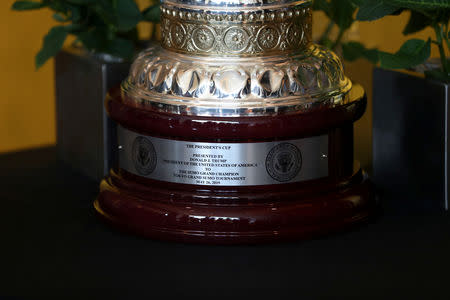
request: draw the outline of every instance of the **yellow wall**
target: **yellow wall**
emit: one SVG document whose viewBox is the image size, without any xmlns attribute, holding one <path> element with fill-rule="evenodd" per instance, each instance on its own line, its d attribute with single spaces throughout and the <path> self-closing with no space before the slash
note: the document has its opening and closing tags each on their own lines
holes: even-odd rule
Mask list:
<svg viewBox="0 0 450 300">
<path fill-rule="evenodd" d="M 2 39 L 0 50 L 0 80 L 3 92 L 0 101 L 0 152 L 15 151 L 55 143 L 55 120 L 53 62 L 48 63 L 37 72 L 34 68 L 34 55 L 39 50 L 43 36 L 53 24 L 50 11 L 14 12 L 10 11 L 13 0 L 1 1 L 0 16 L 2 23 L 0 27 L 0 35 Z M 401 35 L 402 30 L 407 21 L 407 13 L 397 17 L 389 17 L 371 24 L 367 23 L 362 23 L 355 27 L 351 34 L 352 38 L 359 38 L 370 47 L 378 47 L 384 50 L 391 51 L 397 50 L 405 39 Z M 369 96 L 369 108 L 362 120 L 358 122 L 355 133 L 356 139 L 356 157 L 361 160 L 364 166 L 370 167 L 371 155 L 371 100 Z M 364 85 L 370 97 L 372 89 L 371 65 L 363 60 L 346 65 L 346 70 L 352 79 Z M 315 32 L 319 33 L 326 24 L 324 16 L 317 12 L 314 26 Z M 431 32 L 418 34 L 423 37 Z"/>
<path fill-rule="evenodd" d="M 13 0 L 0 1 L 0 35 L 1 39 L 0 46 L 0 78 L 2 93 L 0 100 L 0 152 L 12 151 L 55 143 L 54 93 L 53 88 L 53 62 L 48 63 L 40 71 L 35 71 L 34 64 L 34 54 L 39 50 L 42 38 L 48 30 L 52 24 L 50 11 L 39 11 L 19 13 L 10 11 Z"/>
</svg>

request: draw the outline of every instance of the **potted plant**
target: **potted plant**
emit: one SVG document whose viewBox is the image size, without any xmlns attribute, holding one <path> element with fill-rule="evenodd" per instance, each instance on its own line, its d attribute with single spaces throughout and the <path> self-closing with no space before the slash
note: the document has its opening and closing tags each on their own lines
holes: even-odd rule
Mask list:
<svg viewBox="0 0 450 300">
<path fill-rule="evenodd" d="M 450 62 L 448 55 L 450 48 L 449 33 L 450 2 L 446 0 L 316 0 L 315 8 L 324 12 L 331 20 L 319 42 L 340 52 L 345 60 L 352 61 L 362 57 L 377 65 L 374 71 L 373 90 L 373 179 L 380 192 L 398 200 L 391 202 L 404 208 L 435 209 L 449 208 L 448 190 L 449 170 L 448 162 L 449 102 Z M 410 13 L 410 19 L 403 31 L 404 36 L 429 28 L 435 33 L 426 40 L 410 39 L 394 54 L 374 49 L 368 49 L 359 41 L 343 41 L 342 37 L 355 21 L 372 21 L 388 15 L 398 15 L 406 10 Z M 432 47 L 437 47 L 440 59 L 430 59 Z M 340 29 L 336 38 L 330 38 L 331 28 L 335 25 Z"/>
<path fill-rule="evenodd" d="M 430 57 L 432 44 L 438 46 L 440 57 L 440 65 L 432 67 L 429 63 L 422 71 L 427 78 L 432 78 L 446 82 L 450 81 L 450 64 L 446 55 L 450 46 L 449 37 L 450 2 L 446 0 L 398 0 L 390 1 L 368 0 L 315 0 L 314 5 L 315 10 L 323 11 L 330 20 L 326 28 L 318 42 L 331 49 L 342 53 L 343 58 L 348 61 L 353 61 L 359 58 L 364 58 L 376 64 L 385 69 L 411 69 L 426 62 Z M 399 51 L 393 54 L 375 49 L 368 49 L 358 41 L 344 41 L 343 38 L 345 34 L 356 21 L 373 21 L 388 15 L 398 15 L 404 11 L 410 11 L 411 17 L 402 34 L 409 35 L 429 27 L 433 29 L 436 35 L 433 41 L 430 37 L 427 41 L 416 39 L 408 40 Z M 334 26 L 338 27 L 338 36 L 333 38 L 330 34 Z"/>
<path fill-rule="evenodd" d="M 392 0 L 388 1 L 372 0 L 362 0 L 356 19 L 363 21 L 375 20 L 391 14 L 397 14 L 404 11 L 410 11 L 410 19 L 403 31 L 403 35 L 409 35 L 427 28 L 433 29 L 434 35 L 425 40 L 409 39 L 395 54 L 371 49 L 370 51 L 380 66 L 374 70 L 373 91 L 373 179 L 380 192 L 395 200 L 390 202 L 402 209 L 417 209 L 448 210 L 449 205 L 448 192 L 449 169 L 448 169 L 449 107 L 450 62 L 447 55 L 450 49 L 449 33 L 450 4 L 449 0 Z M 439 50 L 439 60 L 429 60 L 432 46 Z M 354 51 L 355 57 L 368 54 L 362 47 L 360 52 Z"/>
<path fill-rule="evenodd" d="M 16 1 L 11 8 L 18 11 L 42 9 L 51 9 L 54 13 L 53 17 L 59 24 L 50 29 L 44 38 L 42 47 L 35 57 L 36 68 L 40 67 L 51 58 L 55 56 L 55 78 L 57 130 L 57 151 L 60 159 L 82 173 L 96 180 L 100 180 L 110 169 L 115 159 L 115 124 L 109 120 L 104 109 L 103 101 L 108 90 L 123 80 L 128 72 L 131 60 L 135 53 L 146 44 L 139 39 L 137 26 L 139 22 L 151 22 L 155 24 L 159 22 L 159 3 L 148 2 L 148 6 L 141 11 L 134 0 L 43 0 L 39 1 Z M 74 37 L 71 46 L 63 49 L 66 39 L 70 36 Z"/>
</svg>

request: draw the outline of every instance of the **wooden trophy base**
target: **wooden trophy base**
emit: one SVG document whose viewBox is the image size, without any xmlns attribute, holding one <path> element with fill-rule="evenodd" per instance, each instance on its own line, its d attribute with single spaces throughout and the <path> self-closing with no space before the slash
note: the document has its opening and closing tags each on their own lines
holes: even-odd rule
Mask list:
<svg viewBox="0 0 450 300">
<path fill-rule="evenodd" d="M 373 206 L 370 184 L 361 169 L 357 168 L 352 176 L 337 182 L 330 182 L 326 180 L 282 186 L 256 187 L 234 192 L 225 192 L 205 190 L 193 190 L 187 185 L 162 185 L 157 183 L 144 185 L 131 180 L 131 174 L 120 175 L 115 173 L 101 183 L 101 192 L 95 203 L 95 208 L 102 219 L 116 227 L 150 238 L 192 243 L 225 244 L 247 244 L 302 239 L 337 231 L 367 220 Z"/>
<path fill-rule="evenodd" d="M 363 89 L 355 85 L 346 104 L 329 107 L 319 107 L 309 112 L 270 116 L 226 118 L 170 114 L 135 105 L 123 98 L 118 89 L 111 91 L 106 102 L 108 113 L 119 125 L 119 143 L 121 151 L 119 167 L 106 179 L 102 181 L 99 196 L 95 203 L 96 210 L 103 219 L 116 226 L 150 238 L 188 242 L 220 244 L 245 244 L 304 238 L 339 230 L 367 219 L 373 205 L 369 181 L 359 166 L 353 159 L 353 123 L 360 118 L 366 108 L 366 100 Z M 251 181 L 226 182 L 202 180 L 205 163 L 196 169 L 188 169 L 202 150 L 191 150 L 196 147 L 212 147 L 220 150 L 207 150 L 206 155 L 228 155 L 224 147 L 242 149 L 233 156 L 228 156 L 227 165 L 238 156 L 240 162 L 257 162 L 257 169 L 243 171 L 241 177 Z M 220 169 L 215 173 L 224 181 L 222 172 L 234 172 L 236 165 L 216 166 L 211 162 L 212 168 Z M 290 177 L 280 172 L 286 152 L 290 159 L 287 167 L 296 172 Z"/>
</svg>

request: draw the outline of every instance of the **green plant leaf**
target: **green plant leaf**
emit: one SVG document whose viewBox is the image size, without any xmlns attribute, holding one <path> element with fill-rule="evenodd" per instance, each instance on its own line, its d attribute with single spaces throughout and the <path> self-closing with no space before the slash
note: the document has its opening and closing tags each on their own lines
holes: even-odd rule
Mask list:
<svg viewBox="0 0 450 300">
<path fill-rule="evenodd" d="M 69 5 L 67 2 L 63 1 L 49 1 L 48 4 L 51 9 L 57 12 L 59 12 L 65 15 L 67 15 L 67 14 L 69 10 Z"/>
<path fill-rule="evenodd" d="M 78 33 L 77 36 L 78 38 L 87 49 L 91 51 L 99 51 L 99 52 L 103 51 L 106 46 L 108 42 L 107 37 L 107 29 L 103 27 L 96 27 L 89 30 Z"/>
<path fill-rule="evenodd" d="M 90 51 L 101 53 L 102 52 L 107 53 L 124 58 L 131 58 L 134 53 L 135 45 L 139 39 L 136 25 L 143 20 L 143 16 L 136 3 L 136 0 L 28 0 L 26 1 L 20 0 L 15 2 L 12 8 L 18 10 L 35 9 L 47 6 L 54 12 L 53 18 L 60 22 L 64 22 L 64 26 L 58 26 L 51 29 L 44 38 L 42 47 L 36 56 L 35 63 L 37 68 L 41 67 L 48 59 L 57 54 L 69 34 L 77 36 L 76 42 L 81 43 Z M 146 18 L 153 22 L 159 22 L 159 4 L 150 6 L 146 11 Z M 148 0 L 149 5 L 160 1 L 157 0 Z"/>
<path fill-rule="evenodd" d="M 358 7 L 362 5 L 366 0 L 351 0 L 356 7 Z"/>
<path fill-rule="evenodd" d="M 65 30 L 69 33 L 73 33 L 74 34 L 87 29 L 81 24 L 70 24 L 65 26 Z"/>
<path fill-rule="evenodd" d="M 117 24 L 118 30 L 124 32 L 128 31 L 132 29 L 142 20 L 142 16 L 140 11 L 136 3 L 132 0 L 117 0 Z"/>
<path fill-rule="evenodd" d="M 95 2 L 95 0 L 65 0 L 69 3 L 70 3 L 78 5 L 82 5 L 91 4 Z"/>
<path fill-rule="evenodd" d="M 384 68 L 395 69 L 407 69 L 418 65 L 425 62 L 430 56 L 431 52 L 431 40 L 425 41 L 417 39 L 411 39 L 404 43 L 400 50 L 394 54 L 389 53 L 380 51 L 379 54 L 380 62 L 380 66 Z"/>
<path fill-rule="evenodd" d="M 420 31 L 424 29 L 432 24 L 432 20 L 426 16 L 419 12 L 415 11 L 411 11 L 411 14 L 408 23 L 403 31 L 404 36 L 405 35 L 412 34 Z"/>
<path fill-rule="evenodd" d="M 321 40 L 321 45 L 322 45 L 327 48 L 330 49 L 331 49 L 331 46 L 332 48 L 334 42 L 328 38 L 323 38 L 325 39 Z"/>
<path fill-rule="evenodd" d="M 430 71 L 425 71 L 425 76 L 428 78 L 434 79 L 445 82 L 450 82 L 450 74 L 446 74 L 441 70 L 428 70 Z"/>
<path fill-rule="evenodd" d="M 331 12 L 330 5 L 327 0 L 315 0 L 313 3 L 313 9 L 317 11 L 323 11 L 330 19 L 331 17 Z"/>
<path fill-rule="evenodd" d="M 409 9 L 422 10 L 431 10 L 446 9 L 450 9 L 450 1 L 448 0 L 389 0 L 391 4 L 395 6 Z"/>
<path fill-rule="evenodd" d="M 93 51 L 97 50 L 102 51 L 102 50 L 108 42 L 106 37 L 107 33 L 106 34 L 107 29 L 102 27 L 95 27 L 89 30 L 83 31 L 77 34 L 78 38 L 87 49 Z"/>
<path fill-rule="evenodd" d="M 113 40 L 109 42 L 109 43 L 105 49 L 106 52 L 113 55 L 127 59 L 131 59 L 134 53 L 134 45 L 132 41 L 125 39 L 121 38 L 117 38 Z"/>
<path fill-rule="evenodd" d="M 345 30 L 349 28 L 354 23 L 353 15 L 356 10 L 356 7 L 352 1 L 353 0 L 332 0 L 330 4 L 331 15 L 331 19 L 338 25 L 341 30 Z"/>
<path fill-rule="evenodd" d="M 144 20 L 155 23 L 159 23 L 160 21 L 160 4 L 155 4 L 145 9 L 142 14 L 144 19 Z"/>
<path fill-rule="evenodd" d="M 385 16 L 393 13 L 397 11 L 399 7 L 390 3 L 391 0 L 365 0 L 361 5 L 359 9 L 357 14 L 356 19 L 362 21 L 370 21 L 379 19 Z"/>
<path fill-rule="evenodd" d="M 17 1 L 12 5 L 11 9 L 14 10 L 21 11 L 26 10 L 30 10 L 39 9 L 46 6 L 44 3 L 37 2 L 31 1 Z"/>
<path fill-rule="evenodd" d="M 56 13 L 52 15 L 53 19 L 59 22 L 66 22 L 67 20 L 67 18 L 63 15 L 59 13 Z"/>
<path fill-rule="evenodd" d="M 40 68 L 46 61 L 57 54 L 61 49 L 68 34 L 64 26 L 57 26 L 52 28 L 44 38 L 43 41 L 43 45 L 41 49 L 38 53 L 35 58 L 35 62 L 36 68 Z"/>
<path fill-rule="evenodd" d="M 424 12 L 425 12 L 436 21 L 440 23 L 447 24 L 449 23 L 450 19 L 450 9 L 439 9 L 441 10 L 436 10 L 428 11 L 424 10 Z"/>
<path fill-rule="evenodd" d="M 82 14 L 83 8 L 80 6 L 74 5 L 70 5 L 70 9 L 69 7 L 70 13 L 70 19 L 74 22 L 80 22 L 82 19 Z"/>
<path fill-rule="evenodd" d="M 94 26 L 98 26 L 109 25 L 115 27 L 117 26 L 117 12 L 116 14 L 117 7 L 114 7 L 113 2 L 109 0 L 97 0 L 92 6 L 93 16 L 89 18 L 92 20 Z"/>
<path fill-rule="evenodd" d="M 364 58 L 368 60 L 374 64 L 378 63 L 379 60 L 378 51 L 377 49 L 368 49 L 362 44 L 358 42 L 350 41 L 352 42 L 344 43 L 342 44 L 343 56 L 345 60 L 350 61 L 354 61 L 359 58 Z"/>
</svg>

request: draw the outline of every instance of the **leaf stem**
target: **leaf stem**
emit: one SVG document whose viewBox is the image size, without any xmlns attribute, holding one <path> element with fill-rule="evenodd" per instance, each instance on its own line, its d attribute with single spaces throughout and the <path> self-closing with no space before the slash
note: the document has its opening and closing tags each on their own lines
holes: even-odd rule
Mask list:
<svg viewBox="0 0 450 300">
<path fill-rule="evenodd" d="M 332 29 L 335 24 L 334 21 L 330 20 L 330 21 L 327 26 L 327 27 L 323 33 L 319 40 L 319 44 L 321 44 L 323 45 L 326 40 L 329 39 L 329 35 Z"/>
<path fill-rule="evenodd" d="M 448 36 L 448 24 L 446 23 L 444 23 L 444 39 L 446 43 L 448 50 L 450 50 L 450 42 Z"/>
<path fill-rule="evenodd" d="M 449 72 L 449 68 L 445 53 L 444 44 L 443 30 L 442 26 L 437 23 L 433 24 L 433 25 L 437 39 L 440 56 L 442 67 L 442 69 L 445 74 L 445 76 L 448 76 Z"/>
<path fill-rule="evenodd" d="M 346 31 L 341 28 L 339 30 L 338 36 L 333 44 L 331 48 L 332 50 L 336 50 L 336 49 L 340 44 L 344 35 L 345 32 Z"/>
<path fill-rule="evenodd" d="M 156 40 L 157 36 L 156 38 L 157 32 L 157 23 L 153 23 L 152 33 L 151 34 L 150 39 L 152 40 Z"/>
</svg>

